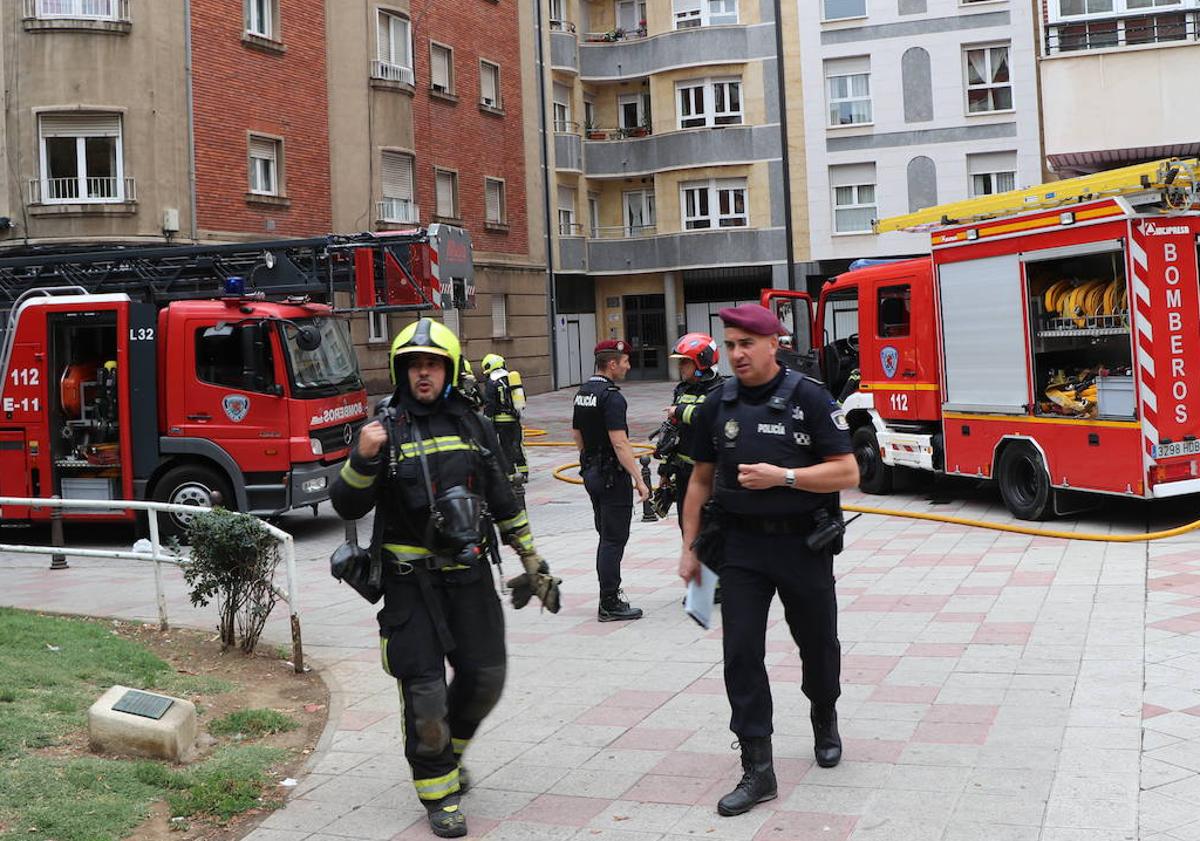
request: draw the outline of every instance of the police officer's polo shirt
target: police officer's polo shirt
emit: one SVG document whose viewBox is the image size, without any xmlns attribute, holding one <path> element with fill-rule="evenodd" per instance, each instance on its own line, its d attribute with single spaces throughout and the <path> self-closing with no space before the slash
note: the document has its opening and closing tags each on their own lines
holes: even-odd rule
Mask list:
<svg viewBox="0 0 1200 841">
<path fill-rule="evenodd" d="M 813 453 L 820 460 L 853 452 L 847 420 L 841 406 L 823 387 L 806 380 L 799 385 L 791 399 L 793 405 L 798 407 L 802 413 L 801 421 L 804 429 L 810 436 Z M 694 424 L 697 428 L 690 454 L 695 462 L 717 463 L 718 455 L 715 440 L 715 427 L 722 404 L 722 389 L 709 394 L 708 398 L 700 407 Z M 783 367 L 770 382 L 758 386 L 748 387 L 738 383 L 738 401 L 756 405 L 764 403 L 773 395 L 787 372 Z"/>
<path fill-rule="evenodd" d="M 628 435 L 627 416 L 627 401 L 619 390 L 615 389 L 607 392 L 603 397 L 597 396 L 597 407 L 602 407 L 604 428 L 609 431 L 625 431 Z M 581 407 L 576 407 L 573 412 L 573 429 L 582 429 L 580 418 Z M 603 382 L 606 387 L 612 383 L 607 378 L 593 377 L 591 382 Z"/>
</svg>

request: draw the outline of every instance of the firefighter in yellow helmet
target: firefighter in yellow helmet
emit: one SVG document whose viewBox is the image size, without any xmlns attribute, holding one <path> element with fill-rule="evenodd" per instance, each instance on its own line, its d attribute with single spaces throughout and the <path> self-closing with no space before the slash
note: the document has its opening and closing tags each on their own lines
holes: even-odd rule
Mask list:
<svg viewBox="0 0 1200 841">
<path fill-rule="evenodd" d="M 399 682 L 402 703 L 404 747 L 418 797 L 426 808 L 431 829 L 438 837 L 461 837 L 468 833 L 459 798 L 469 784 L 461 757 L 482 721 L 500 699 L 506 672 L 503 619 L 488 560 L 499 560 L 494 525 L 520 556 L 525 572 L 510 582 L 514 607 L 523 607 L 535 594 L 551 613 L 559 610 L 559 579 L 553 578 L 535 549 L 529 523 L 496 456 L 500 446 L 490 423 L 473 410 L 455 387 L 460 370 L 461 346 L 451 329 L 425 317 L 401 331 L 391 346 L 390 365 L 395 392 L 379 416 L 361 429 L 351 455 L 331 489 L 331 501 L 342 518 L 357 519 L 376 509 L 370 549 L 349 560 L 334 553 L 333 573 L 371 601 L 385 600 L 378 617 L 384 670 Z M 356 563 L 372 569 L 370 576 L 354 575 Z M 447 686 L 446 661 L 455 671 Z"/>
<path fill-rule="evenodd" d="M 498 354 L 490 353 L 481 360 L 481 366 L 485 379 L 483 385 L 483 413 L 493 420 L 501 444 L 515 472 L 515 483 L 519 488 L 528 481 L 529 470 L 522 445 L 523 433 L 521 422 L 521 414 L 526 404 L 524 389 L 519 372 L 507 369 L 505 359 Z"/>
<path fill-rule="evenodd" d="M 461 366 L 457 388 L 469 402 L 475 411 L 481 411 L 483 406 L 483 399 L 481 389 L 470 362 L 464 354 L 461 358 Z"/>
</svg>

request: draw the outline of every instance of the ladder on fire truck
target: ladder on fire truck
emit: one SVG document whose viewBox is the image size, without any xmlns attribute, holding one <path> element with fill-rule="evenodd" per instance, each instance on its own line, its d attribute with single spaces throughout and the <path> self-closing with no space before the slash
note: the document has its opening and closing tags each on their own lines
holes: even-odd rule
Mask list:
<svg viewBox="0 0 1200 841">
<path fill-rule="evenodd" d="M 873 228 L 876 233 L 897 231 L 922 232 L 952 225 L 1006 216 L 1033 210 L 1044 210 L 1097 199 L 1143 195 L 1152 196 L 1171 212 L 1191 209 L 1200 199 L 1200 158 L 1171 158 L 1048 183 L 1042 185 L 935 206 L 907 214 L 873 221 Z"/>
</svg>

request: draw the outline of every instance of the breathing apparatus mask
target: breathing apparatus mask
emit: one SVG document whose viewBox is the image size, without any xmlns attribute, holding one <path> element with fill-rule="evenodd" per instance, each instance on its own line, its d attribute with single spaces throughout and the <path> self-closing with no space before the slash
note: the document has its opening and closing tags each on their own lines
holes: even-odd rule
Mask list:
<svg viewBox="0 0 1200 841">
<path fill-rule="evenodd" d="M 433 496 L 430 484 L 430 515 L 427 526 L 426 545 L 437 554 L 432 560 L 434 569 L 457 564 L 470 565 L 482 559 L 485 553 L 485 511 L 482 497 L 461 486 L 453 486 Z M 428 483 L 428 475 L 424 455 L 422 451 L 422 465 Z"/>
</svg>

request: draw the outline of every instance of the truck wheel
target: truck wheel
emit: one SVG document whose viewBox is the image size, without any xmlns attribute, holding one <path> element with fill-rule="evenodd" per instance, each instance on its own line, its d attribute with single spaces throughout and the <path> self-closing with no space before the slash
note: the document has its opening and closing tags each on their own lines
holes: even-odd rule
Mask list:
<svg viewBox="0 0 1200 841">
<path fill-rule="evenodd" d="M 154 496 L 155 501 L 167 503 L 211 507 L 213 503 L 213 492 L 221 494 L 222 505 L 231 510 L 236 510 L 236 504 L 228 481 L 216 470 L 200 465 L 181 465 L 166 472 L 155 485 Z M 188 515 L 163 512 L 158 515 L 160 536 L 181 538 L 185 536 L 188 523 L 192 518 Z"/>
<path fill-rule="evenodd" d="M 894 468 L 884 463 L 880 454 L 878 441 L 874 431 L 869 425 L 856 429 L 852 436 L 852 447 L 859 468 L 860 478 L 859 488 L 866 494 L 885 495 L 892 492 L 894 477 Z"/>
<path fill-rule="evenodd" d="M 1002 452 L 997 469 L 997 479 L 1001 496 L 1007 508 L 1016 518 L 1026 520 L 1045 520 L 1049 514 L 1053 491 L 1048 473 L 1041 456 L 1034 447 L 1024 443 L 1017 443 L 1009 446 Z"/>
</svg>

